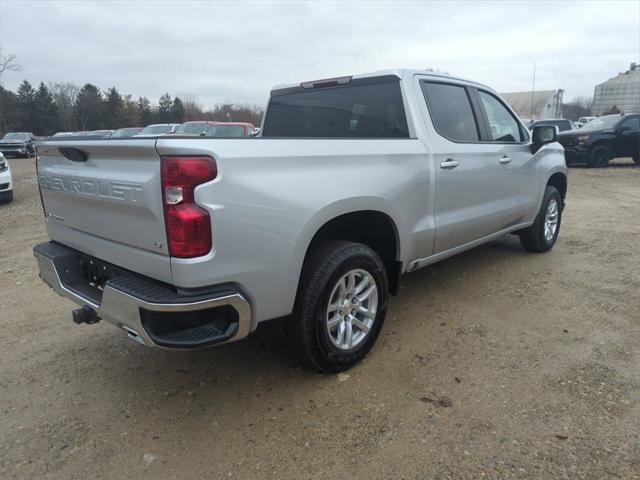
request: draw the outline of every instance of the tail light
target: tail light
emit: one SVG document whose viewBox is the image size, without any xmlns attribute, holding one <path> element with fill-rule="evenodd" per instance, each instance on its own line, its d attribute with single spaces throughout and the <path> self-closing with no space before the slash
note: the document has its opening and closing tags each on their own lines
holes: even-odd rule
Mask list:
<svg viewBox="0 0 640 480">
<path fill-rule="evenodd" d="M 205 255 L 212 250 L 211 220 L 208 212 L 195 203 L 194 192 L 196 186 L 217 178 L 217 167 L 213 158 L 204 156 L 162 156 L 161 163 L 162 193 L 163 197 L 165 220 L 169 252 L 171 256 L 181 258 L 191 258 Z"/>
</svg>

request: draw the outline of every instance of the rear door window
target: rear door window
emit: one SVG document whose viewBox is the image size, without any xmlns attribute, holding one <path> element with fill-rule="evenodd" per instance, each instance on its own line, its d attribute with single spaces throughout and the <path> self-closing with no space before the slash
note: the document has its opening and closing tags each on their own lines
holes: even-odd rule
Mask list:
<svg viewBox="0 0 640 480">
<path fill-rule="evenodd" d="M 301 88 L 287 89 L 282 93 L 277 91 L 272 93 L 265 119 L 262 137 L 295 138 L 408 138 L 409 134 L 406 116 L 398 77 L 369 79 L 355 79 L 349 86 L 317 88 L 306 90 Z"/>
<path fill-rule="evenodd" d="M 457 85 L 422 81 L 421 85 L 434 126 L 439 134 L 455 142 L 475 142 L 479 140 L 478 126 L 472 109 L 470 100 L 465 87 Z"/>
</svg>

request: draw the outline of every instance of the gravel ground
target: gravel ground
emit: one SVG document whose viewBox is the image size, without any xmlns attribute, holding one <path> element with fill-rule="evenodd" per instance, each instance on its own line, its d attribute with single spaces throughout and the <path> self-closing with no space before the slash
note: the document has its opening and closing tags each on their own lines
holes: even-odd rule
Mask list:
<svg viewBox="0 0 640 480">
<path fill-rule="evenodd" d="M 640 169 L 626 161 L 602 170 L 571 169 L 568 202 L 558 245 L 547 255 L 525 253 L 515 237 L 509 236 L 405 277 L 399 295 L 391 300 L 387 322 L 376 347 L 362 364 L 341 375 L 320 375 L 300 367 L 288 351 L 278 323 L 264 328 L 244 342 L 196 352 L 169 352 L 141 347 L 108 324 L 75 327 L 70 318 L 71 303 L 57 296 L 38 279 L 31 247 L 46 238 L 32 160 L 10 160 L 15 180 L 15 203 L 0 207 L 0 477 L 4 479 L 47 478 L 408 478 L 640 478 Z"/>
</svg>

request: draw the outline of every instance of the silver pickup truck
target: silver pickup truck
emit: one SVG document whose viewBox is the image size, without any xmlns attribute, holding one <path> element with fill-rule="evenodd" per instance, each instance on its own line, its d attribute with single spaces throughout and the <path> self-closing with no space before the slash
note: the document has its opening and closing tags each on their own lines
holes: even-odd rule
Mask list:
<svg viewBox="0 0 640 480">
<path fill-rule="evenodd" d="M 72 313 L 76 323 L 111 322 L 144 345 L 178 349 L 191 349 L 242 339 L 255 330 L 260 322 L 284 317 L 291 345 L 306 363 L 322 371 L 341 371 L 361 360 L 377 340 L 385 318 L 389 294 L 397 293 L 400 276 L 508 233 L 517 234 L 526 250 L 548 252 L 557 240 L 567 187 L 567 169 L 555 126 L 542 126 L 530 133 L 493 90 L 478 83 L 422 71 L 394 70 L 330 79 L 273 88 L 258 138 L 232 139 L 175 136 L 95 140 L 52 139 L 38 144 L 38 178 L 50 241 L 34 247 L 42 279 L 57 292 L 82 306 Z"/>
</svg>

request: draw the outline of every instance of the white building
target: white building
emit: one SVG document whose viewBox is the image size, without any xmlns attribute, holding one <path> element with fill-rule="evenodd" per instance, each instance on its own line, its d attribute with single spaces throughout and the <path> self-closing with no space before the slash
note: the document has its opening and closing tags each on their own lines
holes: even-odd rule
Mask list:
<svg viewBox="0 0 640 480">
<path fill-rule="evenodd" d="M 534 120 L 558 118 L 562 118 L 562 101 L 563 89 L 551 90 L 530 92 L 515 92 L 501 93 L 500 96 L 513 108 L 521 120 Z"/>
<path fill-rule="evenodd" d="M 602 115 L 609 112 L 615 107 L 622 113 L 633 113 L 640 112 L 640 66 L 635 63 L 631 63 L 629 71 L 619 73 L 618 75 L 596 86 L 594 90 L 594 98 L 592 108 L 592 115 Z"/>
</svg>

